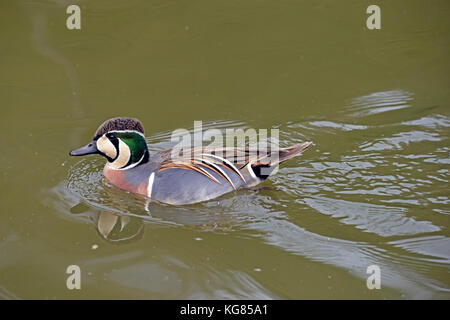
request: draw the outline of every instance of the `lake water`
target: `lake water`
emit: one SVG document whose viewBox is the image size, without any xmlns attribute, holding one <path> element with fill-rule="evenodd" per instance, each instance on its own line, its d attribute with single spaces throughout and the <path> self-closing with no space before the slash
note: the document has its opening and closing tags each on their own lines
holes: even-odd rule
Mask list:
<svg viewBox="0 0 450 320">
<path fill-rule="evenodd" d="M 0 299 L 81 299 L 229 299 L 450 299 L 450 201 L 449 196 L 450 76 L 450 3 L 446 1 L 377 1 L 381 9 L 381 30 L 368 30 L 366 25 L 368 1 L 139 1 L 8 1 L 0 3 L 0 97 L 1 101 L 0 258 Z M 71 158 L 67 152 L 88 142 L 101 122 L 115 116 L 135 116 L 144 123 L 151 154 L 171 146 L 171 132 L 178 128 L 192 129 L 195 120 L 202 120 L 204 129 L 278 129 L 281 147 L 304 141 L 315 142 L 304 154 L 283 164 L 278 173 L 256 188 L 234 192 L 214 200 L 188 206 L 172 206 L 151 202 L 148 212 L 144 210 L 146 199 L 116 189 L 103 180 L 101 172 L 105 161 L 99 157 Z M 66 6 L 77 3 L 81 9 L 81 30 L 66 29 Z M 68 265 L 79 265 L 81 272 L 81 290 L 69 290 L 66 285 Z M 368 266 L 379 266 L 382 289 L 367 289 Z"/>
</svg>

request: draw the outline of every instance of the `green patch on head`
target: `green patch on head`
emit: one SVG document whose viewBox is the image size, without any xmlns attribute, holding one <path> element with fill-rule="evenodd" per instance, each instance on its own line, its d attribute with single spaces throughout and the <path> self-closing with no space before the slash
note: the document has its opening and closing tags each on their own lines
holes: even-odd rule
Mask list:
<svg viewBox="0 0 450 320">
<path fill-rule="evenodd" d="M 115 136 L 120 139 L 126 144 L 127 144 L 130 149 L 131 153 L 131 163 L 138 162 L 144 156 L 147 151 L 147 145 L 145 140 L 143 136 L 136 132 L 115 132 Z"/>
</svg>

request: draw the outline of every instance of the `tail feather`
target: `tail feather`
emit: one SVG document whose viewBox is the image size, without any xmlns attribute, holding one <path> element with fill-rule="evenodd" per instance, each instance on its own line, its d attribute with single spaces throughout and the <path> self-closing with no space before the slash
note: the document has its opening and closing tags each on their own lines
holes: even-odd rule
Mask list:
<svg viewBox="0 0 450 320">
<path fill-rule="evenodd" d="M 294 157 L 298 155 L 308 148 L 312 143 L 313 142 L 306 142 L 298 144 L 286 148 L 280 149 L 279 154 L 279 163 L 281 163 Z"/>
<path fill-rule="evenodd" d="M 270 157 L 266 157 L 253 164 L 252 163 L 252 168 L 256 176 L 263 180 L 267 178 L 270 174 L 270 173 L 277 165 L 298 155 L 308 148 L 313 142 L 306 142 L 298 144 L 289 147 L 283 148 L 278 151 L 278 157 L 274 158 L 272 153 Z"/>
</svg>

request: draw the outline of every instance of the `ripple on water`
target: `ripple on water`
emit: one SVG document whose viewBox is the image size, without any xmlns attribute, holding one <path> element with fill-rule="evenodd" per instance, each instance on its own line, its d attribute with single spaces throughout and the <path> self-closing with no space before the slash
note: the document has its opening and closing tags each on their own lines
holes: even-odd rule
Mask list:
<svg viewBox="0 0 450 320">
<path fill-rule="evenodd" d="M 439 114 L 431 116 L 425 117 L 420 118 L 420 119 L 403 122 L 401 123 L 404 125 L 413 126 L 417 126 L 429 128 L 446 127 L 450 127 L 450 119 L 447 117 Z"/>
<path fill-rule="evenodd" d="M 367 126 L 363 125 L 357 125 L 349 124 L 337 123 L 329 121 L 314 121 L 309 123 L 310 125 L 322 128 L 329 128 L 338 129 L 344 131 L 362 130 L 367 129 Z"/>
<path fill-rule="evenodd" d="M 379 139 L 372 141 L 366 142 L 358 147 L 363 151 L 379 151 L 397 149 L 403 149 L 403 146 L 413 142 L 417 142 L 430 141 L 430 142 L 442 140 L 441 136 L 437 133 L 433 133 L 421 131 L 412 131 L 408 132 L 403 132 L 395 134 L 391 137 Z"/>
<path fill-rule="evenodd" d="M 413 98 L 413 93 L 401 90 L 391 90 L 389 91 L 385 91 L 372 93 L 368 95 L 363 96 L 352 99 L 350 105 L 347 109 L 351 112 L 353 112 L 352 117 L 359 117 L 373 115 L 385 112 L 402 109 L 410 107 L 409 103 Z"/>
<path fill-rule="evenodd" d="M 359 202 L 349 201 L 321 197 L 319 198 L 308 198 L 304 199 L 305 203 L 312 208 L 321 213 L 336 218 L 340 218 L 340 222 L 345 224 L 352 225 L 359 229 L 385 237 L 393 236 L 410 235 L 439 231 L 439 227 L 434 225 L 428 221 L 418 221 L 411 217 L 406 217 L 407 209 L 400 207 L 396 207 L 363 203 Z"/>
<path fill-rule="evenodd" d="M 450 238 L 443 236 L 427 236 L 423 237 L 410 238 L 394 241 L 389 242 L 389 244 L 402 248 L 410 252 L 417 253 L 425 256 L 428 261 L 450 264 Z"/>
</svg>

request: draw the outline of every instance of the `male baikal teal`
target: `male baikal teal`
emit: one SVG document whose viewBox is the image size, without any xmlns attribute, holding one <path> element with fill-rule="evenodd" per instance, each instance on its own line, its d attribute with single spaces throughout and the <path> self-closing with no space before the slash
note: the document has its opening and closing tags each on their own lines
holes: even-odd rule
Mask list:
<svg viewBox="0 0 450 320">
<path fill-rule="evenodd" d="M 178 205 L 189 204 L 213 199 L 238 189 L 255 186 L 266 179 L 277 165 L 300 154 L 313 143 L 305 142 L 277 150 L 267 149 L 263 151 L 236 147 L 187 147 L 178 151 L 176 158 L 172 149 L 165 150 L 150 156 L 144 134 L 144 127 L 137 118 L 117 117 L 105 121 L 97 130 L 92 141 L 85 146 L 69 152 L 71 156 L 82 156 L 92 154 L 99 154 L 106 158 L 107 162 L 103 170 L 104 177 L 113 185 L 123 190 L 142 195 L 164 203 Z"/>
</svg>

